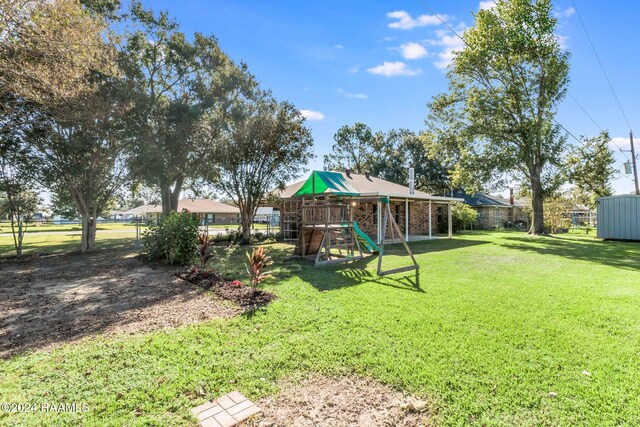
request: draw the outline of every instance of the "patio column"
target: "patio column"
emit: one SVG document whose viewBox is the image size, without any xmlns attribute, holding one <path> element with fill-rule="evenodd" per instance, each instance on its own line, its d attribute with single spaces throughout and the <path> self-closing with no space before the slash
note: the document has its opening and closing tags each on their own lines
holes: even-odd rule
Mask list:
<svg viewBox="0 0 640 427">
<path fill-rule="evenodd" d="M 453 233 L 452 226 L 452 208 L 451 203 L 448 203 L 448 237 L 451 238 Z"/>
<path fill-rule="evenodd" d="M 429 200 L 428 211 L 428 231 L 429 239 L 432 239 L 432 204 L 431 200 Z"/>
<path fill-rule="evenodd" d="M 381 204 L 378 200 L 377 205 L 377 244 L 380 244 L 382 240 L 381 235 Z"/>
<path fill-rule="evenodd" d="M 405 201 L 405 239 L 408 243 L 409 239 L 409 205 L 408 198 L 406 198 Z"/>
</svg>

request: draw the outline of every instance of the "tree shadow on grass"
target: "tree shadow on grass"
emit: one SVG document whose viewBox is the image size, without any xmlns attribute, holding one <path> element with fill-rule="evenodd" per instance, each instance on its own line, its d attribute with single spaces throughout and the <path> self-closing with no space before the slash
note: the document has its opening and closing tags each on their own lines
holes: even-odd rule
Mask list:
<svg viewBox="0 0 640 427">
<path fill-rule="evenodd" d="M 445 238 L 430 240 L 417 241 L 409 243 L 409 245 L 414 255 L 425 254 L 459 249 L 469 247 L 491 243 L 490 241 L 483 240 L 459 239 L 455 238 Z M 397 244 L 385 245 L 385 255 L 406 255 L 406 252 L 402 244 L 398 243 Z"/>
<path fill-rule="evenodd" d="M 562 257 L 574 260 L 587 261 L 604 265 L 636 271 L 640 271 L 640 242 L 627 242 L 578 239 L 557 236 L 547 237 L 506 237 L 497 244 L 507 248 L 536 253 L 543 255 L 550 255 Z"/>
<path fill-rule="evenodd" d="M 421 285 L 420 278 L 420 270 L 392 274 L 385 276 L 378 276 L 376 271 L 377 263 L 377 254 L 367 256 L 363 259 L 337 264 L 314 266 L 312 261 L 304 260 L 285 263 L 289 276 L 296 275 L 320 291 L 330 291 L 359 285 L 365 283 L 373 283 L 402 290 L 417 292 L 425 292 Z M 483 240 L 459 239 L 438 239 L 414 242 L 409 244 L 414 255 L 419 255 L 459 249 L 489 243 Z M 383 259 L 383 269 L 395 268 L 412 265 L 411 260 L 402 244 L 391 244 L 385 246 L 385 256 L 393 257 L 392 265 L 388 265 L 388 260 Z"/>
</svg>

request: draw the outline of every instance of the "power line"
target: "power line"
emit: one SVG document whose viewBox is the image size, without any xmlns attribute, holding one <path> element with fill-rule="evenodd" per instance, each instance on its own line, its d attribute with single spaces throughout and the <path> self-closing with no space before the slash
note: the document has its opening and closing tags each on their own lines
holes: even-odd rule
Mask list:
<svg viewBox="0 0 640 427">
<path fill-rule="evenodd" d="M 429 7 L 427 3 L 423 0 L 422 2 L 425 8 L 434 16 L 451 32 L 463 42 L 467 47 L 471 48 L 465 39 L 458 34 L 452 27 Z M 556 119 L 552 116 L 552 120 L 559 126 L 569 135 L 573 138 L 580 143 L 584 145 L 584 142 L 578 138 Z M 487 64 L 500 76 L 499 80 L 506 86 L 507 86 L 504 80 L 503 82 L 504 77 L 493 65 L 490 61 L 487 61 Z M 516 90 L 526 97 L 525 93 L 511 81 L 509 81 Z M 496 92 L 495 91 L 490 83 L 487 84 L 492 92 Z"/>
<path fill-rule="evenodd" d="M 632 129 L 629 121 L 626 115 L 619 99 L 616 93 L 600 58 L 590 36 L 579 11 L 576 5 L 574 0 L 571 0 L 573 6 L 576 11 L 576 15 L 577 15 L 591 47 L 608 84 L 610 89 L 627 124 L 630 131 Z"/>
<path fill-rule="evenodd" d="M 605 132 L 603 130 L 593 118 L 576 98 L 568 91 L 566 92 L 569 96 L 579 107 L 592 122 L 601 132 Z"/>
</svg>

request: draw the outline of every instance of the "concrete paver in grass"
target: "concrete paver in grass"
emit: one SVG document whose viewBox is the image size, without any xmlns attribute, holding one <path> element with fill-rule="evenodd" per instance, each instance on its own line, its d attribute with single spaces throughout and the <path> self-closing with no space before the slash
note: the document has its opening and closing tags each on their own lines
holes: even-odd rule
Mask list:
<svg viewBox="0 0 640 427">
<path fill-rule="evenodd" d="M 201 427 L 233 427 L 238 423 L 261 411 L 262 410 L 249 400 L 238 391 L 233 391 L 214 400 L 209 401 L 192 409 L 192 414 L 199 420 Z"/>
</svg>

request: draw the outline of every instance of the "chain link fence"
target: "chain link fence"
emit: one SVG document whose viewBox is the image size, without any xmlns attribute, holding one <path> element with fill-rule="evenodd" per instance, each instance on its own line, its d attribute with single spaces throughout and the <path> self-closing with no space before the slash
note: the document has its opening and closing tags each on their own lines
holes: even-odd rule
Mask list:
<svg viewBox="0 0 640 427">
<path fill-rule="evenodd" d="M 80 246 L 82 231 L 81 223 L 77 221 L 38 221 L 27 224 L 23 232 L 22 246 L 24 254 L 43 254 L 63 252 L 76 252 L 80 250 Z M 111 221 L 104 220 L 97 223 L 96 236 L 96 249 L 128 249 L 135 250 L 141 248 L 141 239 L 150 225 L 139 220 Z M 11 256 L 16 254 L 15 242 L 18 232 L 17 228 L 13 229 L 10 221 L 2 220 L 0 224 L 0 256 Z M 203 224 L 200 230 L 221 241 L 237 239 L 240 233 L 238 224 Z M 279 224 L 274 224 L 270 219 L 257 221 L 252 224 L 252 231 L 257 237 L 262 238 L 266 236 L 277 236 L 280 232 Z"/>
</svg>

